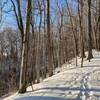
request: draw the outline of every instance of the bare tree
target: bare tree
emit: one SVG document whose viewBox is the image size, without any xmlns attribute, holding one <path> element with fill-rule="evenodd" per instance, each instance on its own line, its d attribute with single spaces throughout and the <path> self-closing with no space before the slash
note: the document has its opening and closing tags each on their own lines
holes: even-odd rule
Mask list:
<svg viewBox="0 0 100 100">
<path fill-rule="evenodd" d="M 100 0 L 99 2 L 99 6 L 98 13 L 99 11 L 98 16 L 96 28 L 96 32 L 98 33 L 98 47 L 97 48 L 100 52 Z"/>
<path fill-rule="evenodd" d="M 47 11 L 47 34 L 48 42 L 47 40 L 48 44 L 48 66 L 49 76 L 52 76 L 53 74 L 53 63 L 52 59 L 53 61 L 52 56 L 52 47 L 51 38 L 50 25 L 50 0 L 46 0 L 46 4 L 47 8 L 46 7 Z"/>
<path fill-rule="evenodd" d="M 23 43 L 22 47 L 23 45 L 22 50 L 22 56 L 21 65 L 20 78 L 19 92 L 19 93 L 23 93 L 26 92 L 27 85 L 27 81 L 26 77 L 27 73 L 27 68 L 28 54 L 28 44 L 29 46 L 28 42 L 29 44 L 29 39 L 30 25 L 31 9 L 31 0 L 27 0 L 26 5 L 26 23 L 25 30 L 23 38 Z"/>
<path fill-rule="evenodd" d="M 82 58 L 81 63 L 81 68 L 83 65 L 83 58 L 85 57 L 84 48 L 84 41 L 83 28 L 83 2 L 84 4 L 83 0 L 79 0 L 81 1 L 78 0 L 78 10 L 79 19 L 80 33 L 80 44 L 81 58 Z"/>
<path fill-rule="evenodd" d="M 92 39 L 91 35 L 92 33 L 92 29 L 91 16 L 91 0 L 88 0 L 88 58 L 86 58 L 90 61 L 91 58 L 93 58 L 92 51 Z"/>
<path fill-rule="evenodd" d="M 69 15 L 72 28 L 72 31 L 74 42 L 75 51 L 74 49 L 76 61 L 76 67 L 77 65 L 77 40 L 75 35 L 74 26 L 72 15 L 70 11 L 69 4 L 68 6 L 68 1 L 66 0 L 67 10 L 68 8 L 68 13 Z"/>
</svg>

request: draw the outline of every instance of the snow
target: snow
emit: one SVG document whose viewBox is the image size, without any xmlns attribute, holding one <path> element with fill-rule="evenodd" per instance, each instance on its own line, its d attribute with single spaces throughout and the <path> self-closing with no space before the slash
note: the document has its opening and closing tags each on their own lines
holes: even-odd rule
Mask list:
<svg viewBox="0 0 100 100">
<path fill-rule="evenodd" d="M 78 65 L 79 66 L 75 67 L 75 63 L 73 58 L 73 63 L 69 65 L 67 63 L 63 65 L 63 66 L 60 70 L 63 71 L 53 76 L 46 79 L 42 82 L 38 84 L 33 85 L 34 89 L 34 91 L 32 91 L 31 86 L 27 88 L 27 93 L 23 94 L 20 94 L 16 93 L 8 98 L 2 99 L 0 100 L 100 100 L 100 52 L 93 51 L 94 58 L 90 62 L 85 59 L 84 60 L 84 67 L 82 68 L 80 68 L 80 63 L 81 61 L 79 57 L 78 60 Z"/>
</svg>

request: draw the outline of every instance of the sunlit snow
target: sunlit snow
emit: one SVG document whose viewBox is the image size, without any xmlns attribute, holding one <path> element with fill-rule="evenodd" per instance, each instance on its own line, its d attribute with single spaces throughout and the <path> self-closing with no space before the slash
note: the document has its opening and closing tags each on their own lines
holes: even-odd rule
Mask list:
<svg viewBox="0 0 100 100">
<path fill-rule="evenodd" d="M 92 62 L 87 61 L 87 59 L 84 59 L 84 64 L 83 68 L 80 68 L 80 63 L 81 59 L 79 57 L 78 59 L 78 65 L 79 66 L 75 67 L 74 59 L 73 58 L 73 63 L 70 65 L 67 64 L 67 63 L 62 66 L 64 67 L 58 70 L 61 70 L 61 72 L 51 77 L 46 79 L 42 82 L 38 84 L 33 85 L 34 91 L 31 90 L 31 87 L 28 87 L 27 92 L 28 93 L 22 94 L 17 94 L 17 93 L 3 100 L 100 100 L 100 52 L 93 51 L 94 58 L 90 61 Z"/>
</svg>

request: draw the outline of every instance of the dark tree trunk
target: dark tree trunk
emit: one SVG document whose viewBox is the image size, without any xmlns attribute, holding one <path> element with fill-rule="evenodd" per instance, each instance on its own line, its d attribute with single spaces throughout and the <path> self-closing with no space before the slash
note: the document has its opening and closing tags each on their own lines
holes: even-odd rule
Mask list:
<svg viewBox="0 0 100 100">
<path fill-rule="evenodd" d="M 48 44 L 48 66 L 49 76 L 52 76 L 53 74 L 53 64 L 52 51 L 52 46 L 51 39 L 50 26 L 50 0 L 46 0 L 47 5 L 46 3 L 47 7 L 47 30 Z"/>
<path fill-rule="evenodd" d="M 27 84 L 27 79 L 26 81 L 27 73 L 27 68 L 28 54 L 28 48 L 29 34 L 30 26 L 30 22 L 31 8 L 31 0 L 27 0 L 26 7 L 26 27 L 23 40 L 23 43 L 22 47 L 23 45 L 22 50 L 22 56 L 21 65 L 20 78 L 19 91 L 19 93 L 25 93 L 26 92 Z"/>
<path fill-rule="evenodd" d="M 88 58 L 87 58 L 90 62 L 90 58 L 91 60 L 93 58 L 92 51 L 92 39 L 91 35 L 92 31 L 91 18 L 91 0 L 88 0 Z"/>
<path fill-rule="evenodd" d="M 99 14 L 97 24 L 96 28 L 98 29 L 96 31 L 98 35 L 98 48 L 97 48 L 100 52 L 100 0 L 99 2 Z"/>
</svg>

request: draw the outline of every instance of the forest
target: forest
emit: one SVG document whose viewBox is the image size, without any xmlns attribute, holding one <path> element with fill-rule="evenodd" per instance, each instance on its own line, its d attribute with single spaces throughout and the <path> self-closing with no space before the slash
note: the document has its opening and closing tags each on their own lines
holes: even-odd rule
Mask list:
<svg viewBox="0 0 100 100">
<path fill-rule="evenodd" d="M 61 69 L 64 64 L 71 64 L 74 58 L 74 66 L 78 69 L 79 65 L 78 59 L 80 58 L 80 67 L 84 69 L 84 59 L 88 61 L 89 64 L 94 57 L 93 52 L 94 50 L 98 52 L 100 51 L 100 0 L 0 0 L 0 97 L 4 96 L 5 95 L 15 93 L 17 92 L 21 94 L 27 92 L 27 86 L 31 86 L 34 91 L 34 86 L 32 85 L 37 84 L 43 82 L 46 78 L 51 77 L 58 73 L 61 73 Z M 91 100 L 90 99 L 83 99 L 85 100 Z M 95 99 L 91 99 L 92 100 L 96 100 Z M 66 78 L 67 80 L 67 75 Z M 20 99 L 23 100 L 25 99 Z"/>
</svg>

